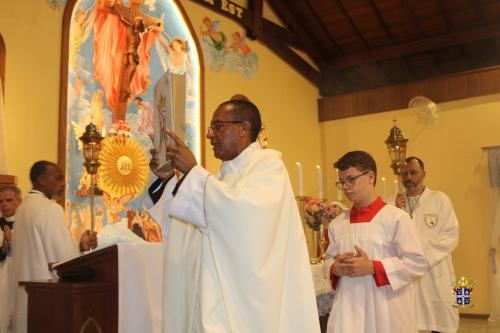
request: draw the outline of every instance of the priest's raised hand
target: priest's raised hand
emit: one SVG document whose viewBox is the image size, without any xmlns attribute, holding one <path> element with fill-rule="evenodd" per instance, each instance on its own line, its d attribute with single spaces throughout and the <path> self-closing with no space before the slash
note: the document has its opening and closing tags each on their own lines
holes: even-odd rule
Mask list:
<svg viewBox="0 0 500 333">
<path fill-rule="evenodd" d="M 160 154 L 160 150 L 157 148 L 152 148 L 150 151 L 152 157 L 151 158 L 149 165 L 152 172 L 160 179 L 164 181 L 166 181 L 172 177 L 175 171 L 171 169 L 167 171 L 162 171 L 160 168 L 159 170 L 160 164 L 158 157 L 158 154 Z"/>
<path fill-rule="evenodd" d="M 174 144 L 167 146 L 167 155 L 172 161 L 176 169 L 180 171 L 185 174 L 189 172 L 193 167 L 197 165 L 197 162 L 192 152 L 186 145 L 182 139 L 172 131 L 167 131 L 167 134 L 171 137 L 174 142 Z"/>
</svg>

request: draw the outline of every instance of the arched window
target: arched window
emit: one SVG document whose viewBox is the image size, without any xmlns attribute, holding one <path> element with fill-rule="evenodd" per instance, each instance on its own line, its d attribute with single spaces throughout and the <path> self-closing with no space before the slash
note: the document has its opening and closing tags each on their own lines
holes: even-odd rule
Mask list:
<svg viewBox="0 0 500 333">
<path fill-rule="evenodd" d="M 59 164 L 65 168 L 67 181 L 66 200 L 65 204 L 70 227 L 76 238 L 88 225 L 89 213 L 88 187 L 93 180 L 104 193 L 96 202 L 96 230 L 119 221 L 127 220 L 130 230 L 135 223 L 142 227 L 154 223 L 143 211 L 143 201 L 147 194 L 147 186 L 155 179 L 148 167 L 150 150 L 153 146 L 164 149 L 166 145 L 165 129 L 171 129 L 184 139 L 199 161 L 203 164 L 202 143 L 203 138 L 202 117 L 202 87 L 201 51 L 191 26 L 178 0 L 158 0 L 151 5 L 142 0 L 114 1 L 70 0 L 66 6 L 63 22 L 63 34 L 60 106 Z M 102 146 L 99 174 L 93 179 L 84 170 L 81 144 L 78 139 L 91 121 L 105 137 Z M 138 235 L 152 241 L 162 239 L 156 224 L 145 230 L 135 230 Z"/>
</svg>

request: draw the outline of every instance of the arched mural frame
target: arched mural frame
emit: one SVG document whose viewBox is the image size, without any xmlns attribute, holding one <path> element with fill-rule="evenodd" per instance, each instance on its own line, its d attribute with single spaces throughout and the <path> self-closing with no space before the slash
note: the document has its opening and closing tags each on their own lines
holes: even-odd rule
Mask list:
<svg viewBox="0 0 500 333">
<path fill-rule="evenodd" d="M 75 130 L 68 125 L 68 117 L 68 100 L 70 85 L 70 53 L 71 23 L 75 7 L 79 2 L 79 0 L 69 0 L 65 8 L 63 18 L 60 75 L 60 87 L 58 139 L 58 163 L 62 170 L 68 170 L 67 167 L 71 165 L 72 161 L 68 160 L 68 156 L 72 157 L 74 155 L 66 155 L 71 153 L 68 146 L 69 138 L 66 136 L 76 134 Z M 178 0 L 158 0 L 158 3 L 163 4 L 167 7 L 173 5 L 177 7 L 178 12 L 185 24 L 185 28 L 188 32 L 191 43 L 190 47 L 194 49 L 197 56 L 198 65 L 197 69 L 196 78 L 193 82 L 193 86 L 196 90 L 195 97 L 195 109 L 198 109 L 198 121 L 197 128 L 194 128 L 191 122 L 191 132 L 196 131 L 199 136 L 197 138 L 198 142 L 199 161 L 203 166 L 205 163 L 205 153 L 204 149 L 205 145 L 204 139 L 205 133 L 204 122 L 204 67 L 201 47 L 198 40 L 192 25 L 184 9 Z M 67 205 L 72 203 L 68 198 L 68 194 L 70 186 L 67 186 L 67 193 L 65 203 L 60 203 L 65 205 L 67 217 L 67 222 L 73 218 L 69 216 L 72 207 Z M 171 38 L 165 33 L 169 38 L 171 50 L 173 50 L 173 42 L 176 38 Z M 133 99 L 129 99 L 129 105 L 134 104 L 134 101 L 130 102 Z M 139 104 L 137 104 L 137 114 L 139 114 Z M 113 108 L 113 121 L 116 115 Z M 67 184 L 70 175 L 66 174 Z M 186 127 L 188 115 L 186 110 Z M 127 107 L 125 110 L 127 116 Z M 133 127 L 138 125 L 134 123 Z M 128 48 L 125 52 L 129 52 Z M 73 142 L 70 144 L 78 144 Z M 79 140 L 70 139 L 74 141 Z"/>
<path fill-rule="evenodd" d="M 6 53 L 6 49 L 4 41 L 2 36 L 0 32 L 0 77 L 2 84 L 3 94 L 5 91 L 5 71 Z"/>
</svg>

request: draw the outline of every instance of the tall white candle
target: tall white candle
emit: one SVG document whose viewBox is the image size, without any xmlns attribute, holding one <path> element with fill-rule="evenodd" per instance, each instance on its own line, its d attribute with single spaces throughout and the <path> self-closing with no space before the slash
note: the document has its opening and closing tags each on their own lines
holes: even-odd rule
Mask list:
<svg viewBox="0 0 500 333">
<path fill-rule="evenodd" d="M 342 190 L 337 187 L 337 200 L 339 203 L 342 199 Z M 338 169 L 336 169 L 337 175 L 337 179 L 338 177 Z"/>
<path fill-rule="evenodd" d="M 298 183 L 297 190 L 297 195 L 301 197 L 302 196 L 304 195 L 303 186 L 303 175 L 302 166 L 300 162 L 296 162 L 297 178 L 297 185 Z"/>
<path fill-rule="evenodd" d="M 382 199 L 386 199 L 387 195 L 386 188 L 386 178 L 384 177 L 381 178 L 382 192 Z"/>
<path fill-rule="evenodd" d="M 316 165 L 317 181 L 317 191 L 318 199 L 323 199 L 323 180 L 321 167 L 318 165 Z"/>
<path fill-rule="evenodd" d="M 397 196 L 398 192 L 399 192 L 398 181 L 399 180 L 394 180 L 394 196 Z"/>
</svg>

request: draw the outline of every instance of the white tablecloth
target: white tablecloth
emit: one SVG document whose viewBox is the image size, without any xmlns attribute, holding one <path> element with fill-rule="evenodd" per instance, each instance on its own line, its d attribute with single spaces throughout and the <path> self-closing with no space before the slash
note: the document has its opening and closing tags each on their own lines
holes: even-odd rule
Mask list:
<svg viewBox="0 0 500 333">
<path fill-rule="evenodd" d="M 161 243 L 118 243 L 119 281 L 119 320 L 118 331 L 121 333 L 135 333 L 140 332 L 157 333 L 161 333 L 162 305 L 162 285 L 163 267 L 162 248 Z"/>
<path fill-rule="evenodd" d="M 325 275 L 323 271 L 323 264 L 311 264 L 311 269 L 312 273 L 318 309 L 318 314 L 321 316 L 328 314 L 330 311 L 333 300 L 333 296 L 330 281 Z"/>
</svg>

